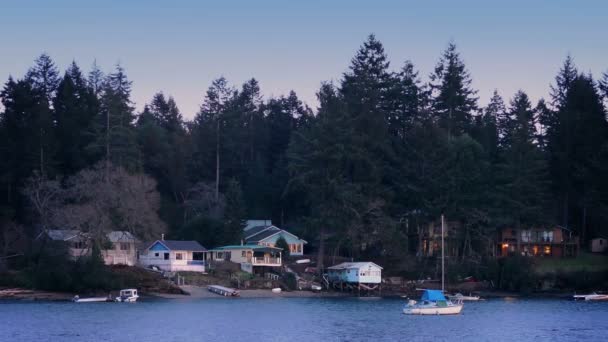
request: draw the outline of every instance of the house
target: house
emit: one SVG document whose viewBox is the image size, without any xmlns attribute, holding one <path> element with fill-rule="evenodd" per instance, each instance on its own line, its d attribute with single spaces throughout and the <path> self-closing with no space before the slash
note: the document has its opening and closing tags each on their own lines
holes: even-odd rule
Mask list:
<svg viewBox="0 0 608 342">
<path fill-rule="evenodd" d="M 85 233 L 78 230 L 50 229 L 41 232 L 37 238 L 39 240 L 46 239 L 55 243 L 62 243 L 67 246 L 69 255 L 72 259 L 77 259 L 84 256 L 90 256 L 90 237 Z"/>
<path fill-rule="evenodd" d="M 167 240 L 162 239 L 156 241 L 140 253 L 139 258 L 139 264 L 144 267 L 148 267 L 155 266 L 162 270 L 172 272 L 179 271 L 206 272 L 205 254 L 208 251 L 196 241 L 189 241 Z"/>
<path fill-rule="evenodd" d="M 124 231 L 113 231 L 107 234 L 108 239 L 111 243 L 111 248 L 101 250 L 105 265 L 113 265 L 120 264 L 132 266 L 135 266 L 137 262 L 137 249 L 136 245 L 138 241 L 130 232 Z"/>
<path fill-rule="evenodd" d="M 423 256 L 431 257 L 436 256 L 441 256 L 441 221 L 437 220 L 422 227 L 419 238 L 420 240 L 419 252 Z M 453 257 L 458 256 L 458 248 L 460 241 L 458 238 L 458 232 L 461 226 L 460 222 L 452 221 L 445 222 L 444 235 L 445 257 Z"/>
<path fill-rule="evenodd" d="M 344 262 L 334 266 L 328 267 L 327 270 L 328 279 L 330 283 L 365 284 L 381 284 L 381 277 L 382 267 L 372 262 Z"/>
<path fill-rule="evenodd" d="M 281 249 L 273 247 L 253 244 L 254 245 L 232 245 L 219 247 L 208 251 L 207 260 L 219 262 L 228 261 L 240 264 L 242 270 L 246 272 L 257 274 L 262 274 L 266 273 L 274 268 L 281 267 L 282 263 Z"/>
<path fill-rule="evenodd" d="M 579 247 L 579 239 L 567 228 L 557 226 L 552 228 L 531 228 L 523 229 L 503 228 L 500 232 L 499 240 L 497 243 L 497 255 L 501 256 L 516 255 L 528 256 L 565 257 L 570 257 L 578 255 Z"/>
<path fill-rule="evenodd" d="M 120 264 L 134 266 L 137 261 L 136 245 L 138 241 L 130 232 L 124 231 L 113 231 L 106 234 L 108 243 L 101 251 L 102 257 L 106 265 L 113 265 Z M 76 259 L 82 257 L 91 255 L 91 236 L 87 233 L 76 230 L 63 230 L 57 229 L 55 230 L 46 230 L 39 235 L 39 238 L 46 237 L 51 241 L 65 243 L 68 247 L 68 252 L 71 258 Z"/>
<path fill-rule="evenodd" d="M 597 237 L 599 238 L 595 238 L 590 241 L 590 251 L 593 253 L 603 253 L 607 251 L 608 251 L 608 240 L 604 238 L 601 238 Z"/>
<path fill-rule="evenodd" d="M 289 247 L 289 254 L 295 256 L 300 256 L 304 254 L 303 251 L 304 245 L 308 242 L 302 239 L 297 236 L 285 230 L 272 225 L 271 220 L 248 220 L 243 232 L 244 241 L 246 245 L 256 244 L 275 248 L 277 240 L 281 238 L 285 239 Z"/>
</svg>

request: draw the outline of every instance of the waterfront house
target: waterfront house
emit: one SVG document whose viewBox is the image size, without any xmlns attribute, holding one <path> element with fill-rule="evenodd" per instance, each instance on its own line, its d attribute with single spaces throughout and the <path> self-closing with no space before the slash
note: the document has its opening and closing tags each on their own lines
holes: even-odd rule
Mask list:
<svg viewBox="0 0 608 342">
<path fill-rule="evenodd" d="M 81 257 L 90 256 L 90 246 L 91 248 L 90 238 L 87 234 L 78 230 L 56 229 L 49 229 L 41 232 L 36 239 L 41 240 L 45 240 L 54 243 L 59 243 L 66 246 L 70 257 L 75 260 Z"/>
<path fill-rule="evenodd" d="M 139 264 L 143 267 L 157 267 L 162 270 L 172 272 L 179 271 L 206 272 L 205 254 L 208 251 L 196 241 L 189 241 L 167 240 L 162 239 L 154 242 L 139 254 Z"/>
<path fill-rule="evenodd" d="M 423 226 L 419 233 L 420 244 L 419 252 L 422 256 L 433 257 L 441 256 L 441 240 L 442 236 L 441 227 L 441 220 L 431 222 L 427 225 Z M 459 222 L 453 221 L 446 221 L 444 229 L 444 235 L 445 257 L 458 256 L 458 247 L 461 242 L 458 237 L 458 232 L 462 226 Z"/>
<path fill-rule="evenodd" d="M 107 240 L 101 252 L 105 265 L 115 265 L 119 264 L 132 266 L 136 264 L 137 258 L 136 249 L 136 245 L 138 241 L 130 232 L 124 231 L 112 231 L 106 234 Z M 76 230 L 71 230 L 54 229 L 50 230 L 46 230 L 39 235 L 38 239 L 46 238 L 56 243 L 62 243 L 67 245 L 69 255 L 73 259 L 77 259 L 81 257 L 87 257 L 91 255 L 92 239 L 90 234 Z"/>
<path fill-rule="evenodd" d="M 255 244 L 270 247 L 275 247 L 278 239 L 283 238 L 287 243 L 289 247 L 289 254 L 293 256 L 299 256 L 303 255 L 304 245 L 308 243 L 294 234 L 273 225 L 271 220 L 248 220 L 243 232 L 244 242 L 248 245 Z"/>
<path fill-rule="evenodd" d="M 590 244 L 590 251 L 593 253 L 603 253 L 607 251 L 608 251 L 608 240 L 604 238 L 599 237 L 597 238 L 591 239 Z"/>
<path fill-rule="evenodd" d="M 137 246 L 138 240 L 130 232 L 124 231 L 113 231 L 107 234 L 108 239 L 111 243 L 111 247 L 101 250 L 105 265 L 117 265 L 119 264 L 131 266 L 135 266 L 137 262 Z"/>
<path fill-rule="evenodd" d="M 372 262 L 344 262 L 327 268 L 327 276 L 330 283 L 369 284 L 381 284 L 381 279 L 382 267 Z"/>
<path fill-rule="evenodd" d="M 256 274 L 262 274 L 266 273 L 282 266 L 282 262 L 281 249 L 279 248 L 254 244 L 249 245 L 233 245 L 218 247 L 208 251 L 207 258 L 208 261 L 222 262 L 227 261 L 239 264 L 243 271 Z"/>
<path fill-rule="evenodd" d="M 578 237 L 574 235 L 572 231 L 563 227 L 556 226 L 551 228 L 531 228 L 523 229 L 503 228 L 500 232 L 500 239 L 497 244 L 497 255 L 502 256 L 514 255 L 531 256 L 558 257 L 573 257 L 578 255 L 579 247 L 579 241 Z"/>
</svg>

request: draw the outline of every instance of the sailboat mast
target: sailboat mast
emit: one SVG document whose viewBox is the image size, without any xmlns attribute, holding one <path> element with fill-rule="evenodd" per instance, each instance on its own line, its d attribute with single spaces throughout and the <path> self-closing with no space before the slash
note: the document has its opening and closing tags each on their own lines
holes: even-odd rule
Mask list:
<svg viewBox="0 0 608 342">
<path fill-rule="evenodd" d="M 442 213 L 441 218 L 441 258 L 442 278 L 442 292 L 445 292 L 445 265 L 444 261 L 445 257 L 444 250 L 444 216 Z"/>
</svg>

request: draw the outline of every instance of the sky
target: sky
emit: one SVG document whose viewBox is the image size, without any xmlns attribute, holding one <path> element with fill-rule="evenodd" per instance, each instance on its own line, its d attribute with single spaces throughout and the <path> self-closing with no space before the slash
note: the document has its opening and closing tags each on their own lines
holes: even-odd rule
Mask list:
<svg viewBox="0 0 608 342">
<path fill-rule="evenodd" d="M 264 98 L 277 97 L 293 89 L 303 101 L 316 108 L 316 93 L 323 81 L 339 81 L 360 45 L 371 32 L 383 43 L 393 69 L 399 69 L 405 60 L 411 59 L 425 82 L 449 42 L 454 41 L 471 74 L 482 106 L 487 103 L 495 88 L 507 100 L 519 89 L 526 91 L 534 101 L 548 96 L 549 87 L 566 56 L 571 54 L 580 71 L 593 73 L 596 78 L 608 69 L 608 1 L 526 0 L 495 1 L 449 0 L 408 1 L 310 0 L 305 1 L 235 0 L 211 1 L 172 1 L 138 0 L 124 1 L 23 0 L 0 2 L 0 79 L 3 83 L 10 76 L 21 78 L 39 54 L 46 51 L 63 71 L 74 60 L 87 72 L 94 61 L 106 72 L 111 72 L 117 63 L 122 64 L 133 83 L 132 99 L 140 110 L 158 90 L 174 97 L 185 118 L 192 118 L 202 103 L 205 92 L 213 79 L 224 75 L 231 84 L 238 86 L 253 77 L 259 80 Z"/>
</svg>

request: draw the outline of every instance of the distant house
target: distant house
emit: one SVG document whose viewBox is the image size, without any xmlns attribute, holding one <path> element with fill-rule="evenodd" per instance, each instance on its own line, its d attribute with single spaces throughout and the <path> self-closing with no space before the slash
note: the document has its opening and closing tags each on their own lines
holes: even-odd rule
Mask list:
<svg viewBox="0 0 608 342">
<path fill-rule="evenodd" d="M 381 284 L 381 277 L 382 267 L 372 262 L 344 262 L 327 268 L 328 279 L 330 283 L 369 284 Z"/>
<path fill-rule="evenodd" d="M 155 266 L 162 270 L 171 272 L 178 271 L 206 272 L 205 254 L 208 251 L 196 241 L 189 241 L 167 240 L 162 239 L 156 241 L 140 253 L 139 260 L 139 264 L 144 267 Z"/>
<path fill-rule="evenodd" d="M 303 255 L 304 244 L 308 242 L 302 239 L 297 236 L 285 230 L 272 225 L 271 220 L 248 220 L 243 232 L 244 240 L 247 245 L 256 244 L 271 247 L 275 247 L 278 239 L 283 238 L 287 243 L 289 247 L 289 251 L 290 255 L 299 256 Z"/>
<path fill-rule="evenodd" d="M 504 256 L 512 255 L 533 256 L 558 257 L 570 257 L 578 255 L 579 247 L 579 239 L 569 229 L 561 227 L 555 227 L 551 228 L 537 228 L 521 229 L 505 228 L 500 231 L 500 238 L 497 244 L 498 256 Z"/>
<path fill-rule="evenodd" d="M 102 249 L 101 253 L 105 264 L 110 265 L 122 264 L 131 266 L 135 265 L 137 260 L 136 247 L 137 239 L 130 233 L 126 231 L 113 231 L 106 234 L 109 243 L 105 249 Z M 74 260 L 84 256 L 90 256 L 92 244 L 90 235 L 78 230 L 58 230 L 46 230 L 39 235 L 39 238 L 45 237 L 54 242 L 59 242 L 67 244 L 69 254 Z"/>
<path fill-rule="evenodd" d="M 67 246 L 69 255 L 74 259 L 77 259 L 84 256 L 90 256 L 91 249 L 90 238 L 87 234 L 77 230 L 49 229 L 50 230 L 45 230 L 40 233 L 37 238 L 39 240 L 47 239 L 52 242 L 65 244 Z"/>
<path fill-rule="evenodd" d="M 263 274 L 275 268 L 282 266 L 282 262 L 281 249 L 273 247 L 258 245 L 233 245 L 218 247 L 208 251 L 207 260 L 219 262 L 228 261 L 240 264 L 242 270 L 246 272 L 258 274 Z"/>
<path fill-rule="evenodd" d="M 124 231 L 113 231 L 107 234 L 108 238 L 112 245 L 112 249 L 106 249 L 102 250 L 102 254 L 105 264 L 108 265 L 122 264 L 124 265 L 135 266 L 137 262 L 137 245 L 138 241 L 130 232 Z"/>
<path fill-rule="evenodd" d="M 432 222 L 422 228 L 420 232 L 420 241 L 421 245 L 419 251 L 422 256 L 427 256 L 429 257 L 441 255 L 441 220 Z M 445 256 L 449 257 L 452 256 L 458 256 L 458 246 L 460 245 L 460 241 L 458 237 L 458 231 L 462 225 L 458 222 L 454 221 L 449 221 L 445 223 L 444 232 L 444 236 Z"/>
<path fill-rule="evenodd" d="M 607 251 L 608 251 L 608 240 L 604 238 L 595 238 L 590 241 L 590 251 L 594 253 L 603 253 Z"/>
</svg>

